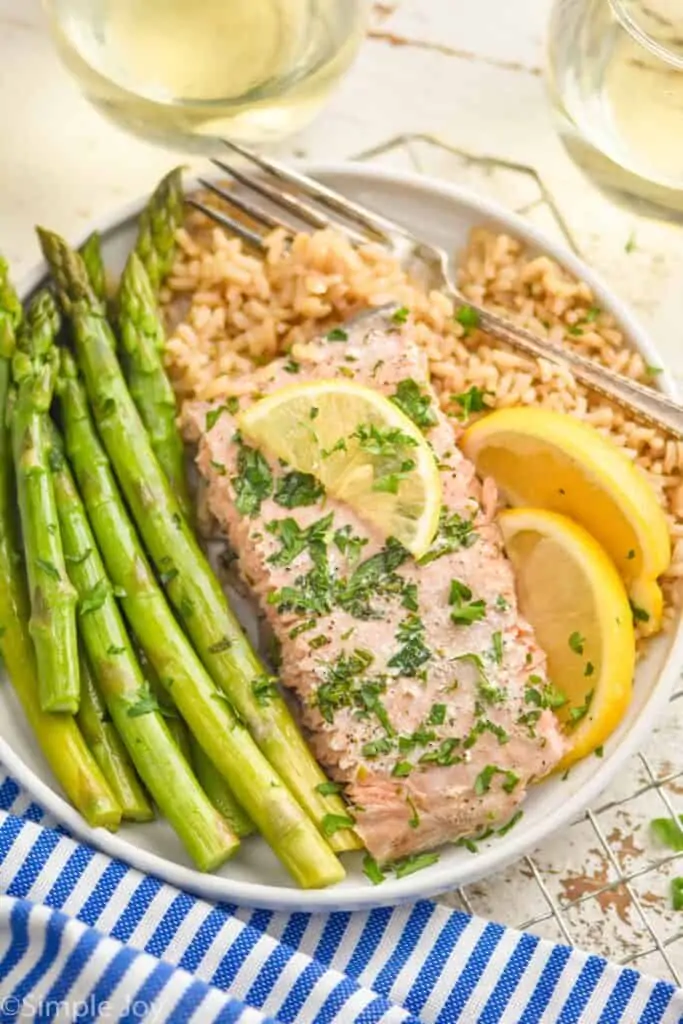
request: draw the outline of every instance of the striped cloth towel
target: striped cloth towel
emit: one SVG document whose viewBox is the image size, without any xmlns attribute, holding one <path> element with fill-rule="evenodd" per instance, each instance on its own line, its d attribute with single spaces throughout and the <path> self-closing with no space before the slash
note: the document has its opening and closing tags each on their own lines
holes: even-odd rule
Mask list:
<svg viewBox="0 0 683 1024">
<path fill-rule="evenodd" d="M 683 992 L 666 983 L 584 953 L 423 901 L 409 907 L 327 915 L 287 914 L 210 905 L 76 842 L 0 769 L 0 993 L 0 1021 L 104 1022 L 191 1024 L 467 1024 L 594 1024 L 672 1024 L 683 1021 Z"/>
</svg>

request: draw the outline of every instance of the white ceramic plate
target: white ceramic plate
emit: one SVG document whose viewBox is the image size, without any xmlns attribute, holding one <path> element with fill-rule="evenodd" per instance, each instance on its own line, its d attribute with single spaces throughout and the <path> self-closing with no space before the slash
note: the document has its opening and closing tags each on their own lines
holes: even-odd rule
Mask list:
<svg viewBox="0 0 683 1024">
<path fill-rule="evenodd" d="M 626 759 L 648 735 L 669 694 L 680 667 L 683 650 L 683 631 L 679 624 L 676 631 L 652 644 L 645 659 L 638 666 L 633 699 L 626 718 L 607 744 L 603 759 L 590 757 L 575 767 L 565 782 L 556 777 L 535 786 L 524 803 L 524 818 L 505 836 L 481 845 L 476 855 L 459 848 L 443 848 L 438 864 L 401 880 L 388 880 L 376 888 L 362 874 L 361 854 L 346 855 L 347 879 L 331 890 L 306 892 L 292 886 L 283 869 L 260 838 L 246 840 L 237 857 L 215 875 L 204 875 L 193 869 L 171 829 L 162 820 L 146 825 L 126 825 L 115 835 L 88 826 L 55 788 L 51 774 L 42 759 L 9 685 L 0 686 L 0 757 L 14 777 L 72 833 L 109 854 L 203 897 L 259 907 L 315 911 L 363 908 L 412 900 L 468 883 L 495 872 L 577 817 L 609 782 Z M 612 312 L 648 364 L 661 365 L 661 360 L 646 335 L 620 300 L 579 259 L 497 205 L 458 188 L 424 178 L 357 165 L 343 164 L 309 169 L 331 186 L 413 228 L 416 232 L 455 251 L 464 247 L 469 229 L 482 223 L 517 236 L 537 251 L 545 251 L 591 285 L 602 308 Z M 134 220 L 144 200 L 125 206 L 97 225 L 104 235 L 106 263 L 119 270 L 134 238 Z M 47 268 L 39 264 L 22 284 L 24 297 L 42 280 Z M 666 393 L 675 394 L 672 378 L 665 371 L 659 378 Z"/>
</svg>

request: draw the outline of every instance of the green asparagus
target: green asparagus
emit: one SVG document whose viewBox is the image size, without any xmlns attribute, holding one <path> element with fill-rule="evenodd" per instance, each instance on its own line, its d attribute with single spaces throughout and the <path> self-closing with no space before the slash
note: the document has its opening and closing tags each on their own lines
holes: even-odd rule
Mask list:
<svg viewBox="0 0 683 1024">
<path fill-rule="evenodd" d="M 211 676 L 224 691 L 270 763 L 322 832 L 326 815 L 344 816 L 346 807 L 338 796 L 321 793 L 317 788 L 327 781 L 301 736 L 281 695 L 272 687 L 264 700 L 260 683 L 267 671 L 251 648 L 187 522 L 154 455 L 142 423 L 128 391 L 116 355 L 113 333 L 99 311 L 80 259 L 57 234 L 38 229 L 42 248 L 53 274 L 63 308 L 70 316 L 76 352 L 100 435 L 133 516 L 173 606 Z M 342 828 L 330 837 L 330 846 L 339 851 L 361 845 L 353 832 Z M 234 791 L 262 832 L 261 824 L 229 778 Z"/>
<path fill-rule="evenodd" d="M 72 717 L 43 712 L 39 704 L 37 669 L 34 649 L 28 630 L 29 603 L 26 589 L 23 564 L 16 531 L 13 500 L 14 480 L 9 435 L 5 415 L 10 379 L 10 363 L 14 348 L 14 332 L 21 317 L 21 305 L 9 282 L 6 262 L 0 258 L 0 649 L 9 678 L 43 754 L 53 773 L 69 800 L 91 826 L 116 829 L 121 817 L 120 808 Z"/>
<path fill-rule="evenodd" d="M 200 870 L 213 871 L 236 851 L 239 841 L 205 795 L 185 759 L 177 747 L 137 662 L 115 598 L 115 591 L 106 575 L 83 505 L 58 441 L 54 439 L 50 457 L 61 530 L 73 585 L 78 592 L 80 631 L 91 668 L 113 721 L 144 783 Z"/>
<path fill-rule="evenodd" d="M 41 708 L 46 711 L 75 713 L 78 709 L 80 689 L 76 618 L 76 594 L 67 574 L 58 525 L 53 488 L 48 462 L 48 417 L 56 372 L 54 339 L 59 328 L 59 315 L 52 296 L 43 291 L 32 302 L 17 335 L 17 344 L 12 363 L 13 389 L 10 423 L 20 517 L 26 555 L 31 604 L 30 631 L 36 651 Z"/>
<path fill-rule="evenodd" d="M 81 681 L 81 698 L 79 710 L 76 720 L 86 742 L 120 805 L 123 819 L 144 822 L 154 819 L 154 811 L 149 802 L 125 747 L 111 719 L 90 669 L 86 657 L 82 654 L 80 667 Z"/>
<path fill-rule="evenodd" d="M 209 676 L 177 622 L 147 560 L 111 472 L 108 459 L 99 442 L 88 408 L 87 400 L 70 355 L 64 351 L 58 389 L 66 446 L 111 581 L 122 590 L 121 606 L 135 636 L 189 728 L 270 845 L 296 879 L 305 887 L 321 887 L 343 878 L 343 868 L 326 843 L 259 750 L 230 704 Z M 178 512 L 178 531 L 187 528 Z"/>
<path fill-rule="evenodd" d="M 236 800 L 226 782 L 221 776 L 208 756 L 194 738 L 190 736 L 191 761 L 199 782 L 212 803 L 228 822 L 239 837 L 244 838 L 254 832 L 254 825 L 247 813 Z"/>
<path fill-rule="evenodd" d="M 184 214 L 184 197 L 182 187 L 182 168 L 175 168 L 161 180 L 139 218 L 138 234 L 135 246 L 135 250 L 146 269 L 155 297 L 157 296 L 162 282 L 172 267 L 176 247 L 175 232 L 182 225 Z"/>
<path fill-rule="evenodd" d="M 202 787 L 214 806 L 230 824 L 235 834 L 242 838 L 254 832 L 253 824 L 234 796 L 227 782 L 190 733 L 184 721 L 176 710 L 168 692 L 164 689 L 154 668 L 142 650 L 138 648 L 138 657 L 144 674 L 165 716 L 169 730 L 180 750 L 192 766 Z"/>
<path fill-rule="evenodd" d="M 98 299 L 104 304 L 107 299 L 107 287 L 106 272 L 101 249 L 101 238 L 99 232 L 95 231 L 89 235 L 79 251 L 84 261 L 92 288 Z"/>
<path fill-rule="evenodd" d="M 144 265 L 134 251 L 130 255 L 122 275 L 118 299 L 119 337 L 126 356 L 125 362 L 128 387 L 147 430 L 152 447 L 186 517 L 191 520 L 191 506 L 185 469 L 185 455 L 183 442 L 176 424 L 176 406 L 175 395 L 163 367 L 164 328 L 157 310 L 157 304 Z"/>
</svg>

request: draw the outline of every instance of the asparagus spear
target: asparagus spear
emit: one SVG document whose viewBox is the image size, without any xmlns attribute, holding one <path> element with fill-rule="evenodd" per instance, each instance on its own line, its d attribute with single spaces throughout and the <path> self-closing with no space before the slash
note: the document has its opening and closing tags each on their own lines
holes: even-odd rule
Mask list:
<svg viewBox="0 0 683 1024">
<path fill-rule="evenodd" d="M 251 834 L 254 830 L 253 824 L 234 796 L 227 782 L 190 733 L 184 721 L 177 712 L 169 695 L 164 689 L 154 668 L 144 653 L 139 649 L 138 655 L 143 672 L 165 716 L 169 730 L 179 748 L 193 768 L 202 787 L 214 806 L 230 824 L 236 834 L 241 838 Z"/>
<path fill-rule="evenodd" d="M 154 813 L 123 743 L 111 720 L 86 658 L 82 655 L 80 668 L 81 680 L 81 698 L 79 710 L 76 720 L 85 740 L 109 784 L 121 808 L 123 819 L 144 822 L 154 819 Z"/>
<path fill-rule="evenodd" d="M 254 825 L 249 816 L 233 795 L 228 785 L 197 741 L 190 734 L 189 738 L 191 762 L 197 777 L 202 787 L 214 806 L 230 824 L 236 835 L 242 838 L 254 833 Z"/>
<path fill-rule="evenodd" d="M 195 737 L 283 863 L 304 887 L 321 887 L 339 880 L 344 874 L 342 866 L 252 740 L 251 736 L 204 668 L 179 625 L 151 569 L 121 497 L 91 419 L 84 390 L 78 379 L 72 357 L 64 351 L 58 389 L 67 450 L 98 542 L 112 582 L 125 593 L 120 603 L 140 646 Z M 177 530 L 186 529 L 179 513 Z"/>
<path fill-rule="evenodd" d="M 101 248 L 101 235 L 96 231 L 89 235 L 79 251 L 85 264 L 91 285 L 96 296 L 102 303 L 106 303 L 107 293 L 106 273 Z"/>
<path fill-rule="evenodd" d="M 54 775 L 71 802 L 91 826 L 116 829 L 121 817 L 120 809 L 72 716 L 44 713 L 39 704 L 37 669 L 34 649 L 28 630 L 29 605 L 21 554 L 16 533 L 13 502 L 14 478 L 9 436 L 5 415 L 10 379 L 10 362 L 14 348 L 14 331 L 21 317 L 21 305 L 9 282 L 6 262 L 0 258 L 0 648 L 10 680 L 42 752 Z"/>
<path fill-rule="evenodd" d="M 236 851 L 240 842 L 207 798 L 174 741 L 138 664 L 116 602 L 113 589 L 106 575 L 83 505 L 60 448 L 56 439 L 50 454 L 60 525 L 72 580 L 79 597 L 79 621 L 81 634 L 90 665 L 113 721 L 143 781 L 196 864 L 203 871 L 213 871 Z"/>
<path fill-rule="evenodd" d="M 184 196 L 182 188 L 182 170 L 179 166 L 167 174 L 158 185 L 140 216 L 135 250 L 145 267 L 155 296 L 158 294 L 161 283 L 170 270 L 174 259 L 176 245 L 175 232 L 182 225 L 184 213 Z"/>
<path fill-rule="evenodd" d="M 75 713 L 78 708 L 80 688 L 76 622 L 76 594 L 68 579 L 58 526 L 52 481 L 49 473 L 47 419 L 52 397 L 56 368 L 53 342 L 59 327 L 59 315 L 52 296 L 43 291 L 32 302 L 17 336 L 17 345 L 12 364 L 14 391 L 12 396 L 11 431 L 17 490 L 31 599 L 31 614 L 29 629 L 35 646 L 38 669 L 40 702 L 43 710 Z"/>
<path fill-rule="evenodd" d="M 176 612 L 212 678 L 221 686 L 275 770 L 321 830 L 329 834 L 330 821 L 344 818 L 345 806 L 339 797 L 319 792 L 326 779 L 303 740 L 280 693 L 271 685 L 264 688 L 265 668 L 251 648 L 187 522 L 154 455 L 118 364 L 112 331 L 100 313 L 80 258 L 56 234 L 38 229 L 43 252 L 52 269 L 63 309 L 70 314 L 76 351 L 100 435 L 133 516 Z M 330 844 L 336 851 L 359 847 L 359 841 L 350 830 L 341 829 L 330 836 Z M 229 779 L 236 794 L 263 833 L 261 823 L 237 790 L 235 780 Z"/>
<path fill-rule="evenodd" d="M 130 392 L 147 430 L 152 447 L 186 517 L 191 520 L 191 505 L 186 477 L 184 445 L 176 424 L 176 405 L 175 396 L 163 366 L 164 329 L 158 312 L 155 297 L 144 266 L 134 250 L 130 255 L 122 275 L 118 299 L 119 336 L 126 355 L 126 374 Z"/>
</svg>

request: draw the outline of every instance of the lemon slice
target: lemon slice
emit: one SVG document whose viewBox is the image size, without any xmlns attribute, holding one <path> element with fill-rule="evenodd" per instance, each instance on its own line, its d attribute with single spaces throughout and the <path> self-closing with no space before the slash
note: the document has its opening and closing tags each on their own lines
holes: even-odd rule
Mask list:
<svg viewBox="0 0 683 1024">
<path fill-rule="evenodd" d="M 563 769 L 600 746 L 620 723 L 630 701 L 635 661 L 635 634 L 625 586 L 607 553 L 585 529 L 566 517 L 552 512 L 534 509 L 510 509 L 502 512 L 498 518 L 508 556 L 513 564 L 520 610 L 533 627 L 539 645 L 547 654 L 549 680 L 569 699 L 557 712 L 572 746 L 558 767 Z"/>
<path fill-rule="evenodd" d="M 417 558 L 427 551 L 437 531 L 442 497 L 441 480 L 432 450 L 419 429 L 397 406 L 376 391 L 347 380 L 321 380 L 287 386 L 254 403 L 238 417 L 239 428 L 245 437 L 299 471 L 312 474 L 322 483 L 329 494 L 347 503 L 363 518 L 377 527 L 385 537 L 395 537 Z"/>
<path fill-rule="evenodd" d="M 643 632 L 654 633 L 661 627 L 663 601 L 657 578 L 668 566 L 671 555 L 666 519 L 654 490 L 625 454 L 614 444 L 592 428 L 571 416 L 537 408 L 512 408 L 494 412 L 474 424 L 465 432 L 461 442 L 462 451 L 475 463 L 479 475 L 493 477 L 506 501 L 512 505 L 547 509 L 563 513 L 585 527 L 610 555 L 628 589 L 634 612 Z"/>
</svg>

